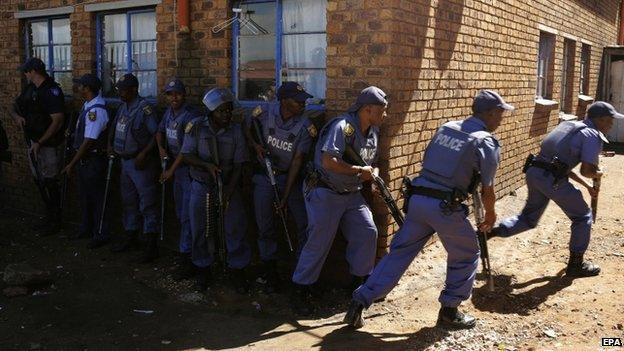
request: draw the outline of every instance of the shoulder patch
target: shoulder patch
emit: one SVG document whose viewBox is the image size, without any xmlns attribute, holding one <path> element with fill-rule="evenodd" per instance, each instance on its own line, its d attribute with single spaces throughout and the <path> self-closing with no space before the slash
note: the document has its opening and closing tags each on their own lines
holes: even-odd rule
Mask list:
<svg viewBox="0 0 624 351">
<path fill-rule="evenodd" d="M 344 135 L 348 137 L 350 137 L 354 134 L 355 130 L 353 126 L 349 123 L 347 122 L 343 130 Z"/>
<path fill-rule="evenodd" d="M 185 127 L 185 130 L 184 130 L 186 134 L 190 133 L 194 125 L 194 122 L 192 121 L 190 122 L 188 122 Z"/>
<path fill-rule="evenodd" d="M 88 114 L 88 119 L 93 122 L 95 122 L 97 118 L 97 115 L 95 111 L 90 111 Z"/>
<path fill-rule="evenodd" d="M 153 110 L 151 106 L 149 105 L 145 105 L 142 109 L 143 113 L 147 115 L 151 115 L 153 112 Z"/>
<path fill-rule="evenodd" d="M 60 94 L 60 89 L 56 88 L 51 88 L 50 90 L 51 94 L 53 94 L 55 96 L 59 96 Z"/>
<path fill-rule="evenodd" d="M 307 128 L 308 131 L 311 137 L 314 138 L 318 135 L 318 133 L 317 129 L 314 124 L 310 124 Z"/>
<path fill-rule="evenodd" d="M 257 105 L 252 111 L 252 117 L 258 117 L 263 111 L 260 105 Z"/>
</svg>

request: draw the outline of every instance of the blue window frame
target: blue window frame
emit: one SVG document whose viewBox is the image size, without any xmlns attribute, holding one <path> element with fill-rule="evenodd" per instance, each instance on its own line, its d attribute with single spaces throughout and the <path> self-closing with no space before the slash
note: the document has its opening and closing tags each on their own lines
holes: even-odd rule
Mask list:
<svg viewBox="0 0 624 351">
<path fill-rule="evenodd" d="M 311 108 L 323 108 L 326 95 L 326 0 L 247 0 L 239 6 L 244 10 L 253 12 L 243 16 L 249 16 L 257 23 L 267 30 L 267 34 L 255 32 L 236 21 L 233 27 L 233 44 L 232 87 L 242 105 L 248 107 L 273 100 L 276 88 L 284 81 L 297 81 L 315 97 L 307 102 Z"/>
<path fill-rule="evenodd" d="M 115 82 L 126 73 L 132 73 L 136 75 L 139 81 L 139 95 L 148 98 L 157 98 L 157 66 L 156 17 L 154 8 L 143 8 L 130 11 L 98 13 L 96 21 L 97 45 L 96 49 L 98 74 L 102 80 L 102 89 L 104 97 L 116 99 L 118 95 L 114 87 Z"/>
<path fill-rule="evenodd" d="M 71 95 L 72 81 L 71 35 L 69 17 L 50 17 L 46 18 L 33 19 L 26 22 L 25 29 L 25 35 L 26 59 L 33 57 L 38 57 L 45 63 L 49 74 L 59 83 L 66 95 Z"/>
</svg>

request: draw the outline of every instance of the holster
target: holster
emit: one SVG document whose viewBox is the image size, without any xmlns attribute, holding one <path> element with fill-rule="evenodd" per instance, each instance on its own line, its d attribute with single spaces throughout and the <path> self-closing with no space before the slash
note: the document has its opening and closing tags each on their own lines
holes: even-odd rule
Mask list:
<svg viewBox="0 0 624 351">
<path fill-rule="evenodd" d="M 535 158 L 536 157 L 532 154 L 529 154 L 526 159 L 522 169 L 523 174 L 524 173 L 526 173 L 531 166 Z"/>
</svg>

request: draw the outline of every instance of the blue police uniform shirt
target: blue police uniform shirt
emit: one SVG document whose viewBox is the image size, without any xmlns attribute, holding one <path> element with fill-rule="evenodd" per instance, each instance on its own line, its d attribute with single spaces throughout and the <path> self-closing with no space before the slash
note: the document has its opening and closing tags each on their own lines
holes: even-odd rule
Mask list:
<svg viewBox="0 0 624 351">
<path fill-rule="evenodd" d="M 327 170 L 322 167 L 322 154 L 325 153 L 338 158 L 342 158 L 346 149 L 347 144 L 351 145 L 356 153 L 358 153 L 367 164 L 375 166 L 377 158 L 377 150 L 379 134 L 379 128 L 376 126 L 370 126 L 367 135 L 363 135 L 360 128 L 359 118 L 356 112 L 351 112 L 340 116 L 329 122 L 327 126 L 323 128 L 316 146 L 314 161 L 315 167 L 320 174 L 322 180 L 336 191 L 341 192 L 353 192 L 361 190 L 362 186 L 362 182 L 360 178 L 355 175 L 348 175 L 340 174 Z"/>
<path fill-rule="evenodd" d="M 84 103 L 80 115 L 76 122 L 74 139 L 73 142 L 73 148 L 78 149 L 86 138 L 97 140 L 101 140 L 102 145 L 98 145 L 102 148 L 105 148 L 105 135 L 101 134 L 106 130 L 109 119 L 107 110 L 104 107 L 106 103 L 103 97 L 99 94 L 91 100 Z"/>
<path fill-rule="evenodd" d="M 297 152 L 305 153 L 309 152 L 313 141 L 310 130 L 312 123 L 305 117 L 301 115 L 294 116 L 285 121 L 281 117 L 279 102 L 273 102 L 261 114 L 256 117 L 262 126 L 263 137 L 271 155 L 271 159 L 275 168 L 283 172 L 287 172 L 294 157 Z"/>
<path fill-rule="evenodd" d="M 201 117 L 192 120 L 186 128 L 187 135 L 185 136 L 181 151 L 184 154 L 194 154 L 204 161 L 212 162 L 211 139 L 216 136 L 219 161 L 224 181 L 228 180 L 232 166 L 248 161 L 249 157 L 241 125 L 238 123 L 231 122 L 227 127 L 215 131 L 208 117 Z M 210 182 L 209 174 L 204 170 L 191 166 L 190 173 L 192 178 L 198 181 L 205 182 Z"/>
<path fill-rule="evenodd" d="M 158 128 L 158 132 L 162 133 L 166 137 L 167 147 L 167 151 L 170 157 L 175 158 L 180 153 L 185 137 L 185 128 L 188 123 L 198 117 L 199 113 L 188 104 L 184 104 L 177 112 L 170 107 L 166 110 Z"/>
<path fill-rule="evenodd" d="M 496 171 L 500 162 L 500 146 L 498 140 L 491 135 L 477 141 L 475 152 L 475 164 L 472 166 L 475 171 L 480 173 L 480 181 L 483 186 L 494 186 Z M 461 125 L 461 131 L 468 133 L 472 133 L 482 131 L 487 131 L 485 123 L 479 118 L 473 116 L 464 120 Z M 449 187 L 438 183 L 427 178 L 421 175 L 412 180 L 412 185 L 425 187 L 448 191 L 454 190 Z M 444 162 L 442 159 L 440 162 Z"/>
<path fill-rule="evenodd" d="M 582 122 L 587 125 L 587 128 L 582 129 L 571 138 L 570 143 L 570 152 L 573 162 L 570 166 L 572 168 L 579 164 L 578 163 L 583 162 L 598 166 L 599 164 L 599 156 L 603 148 L 603 140 L 607 140 L 596 127 L 591 119 L 586 119 Z"/>
<path fill-rule="evenodd" d="M 113 144 L 114 151 L 123 157 L 133 157 L 148 145 L 151 140 L 158 129 L 158 122 L 152 106 L 142 97 L 138 97 L 129 104 L 123 102 L 118 110 L 115 120 L 115 132 Z"/>
</svg>

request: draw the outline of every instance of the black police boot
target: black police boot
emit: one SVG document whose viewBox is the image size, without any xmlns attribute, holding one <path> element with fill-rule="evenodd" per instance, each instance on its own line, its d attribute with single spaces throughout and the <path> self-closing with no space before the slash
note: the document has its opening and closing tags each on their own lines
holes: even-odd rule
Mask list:
<svg viewBox="0 0 624 351">
<path fill-rule="evenodd" d="M 77 231 L 68 236 L 68 240 L 72 241 L 85 239 L 89 238 L 90 235 L 87 233 L 79 232 L 81 231 Z"/>
<path fill-rule="evenodd" d="M 158 233 L 146 233 L 147 241 L 144 252 L 139 259 L 139 263 L 145 264 L 150 263 L 157 259 L 159 255 L 158 250 Z"/>
<path fill-rule="evenodd" d="M 467 329 L 472 328 L 476 325 L 476 321 L 474 317 L 470 315 L 458 311 L 457 307 L 442 307 L 440 308 L 437 322 L 437 326 L 442 327 L 448 329 Z"/>
<path fill-rule="evenodd" d="M 247 294 L 249 291 L 249 286 L 244 269 L 231 269 L 231 281 L 233 286 L 237 293 L 242 294 Z"/>
<path fill-rule="evenodd" d="M 364 307 L 361 303 L 355 300 L 352 300 L 347 311 L 343 320 L 343 322 L 356 329 L 363 327 L 364 323 L 363 319 L 362 314 Z"/>
<path fill-rule="evenodd" d="M 488 234 L 487 232 L 487 239 L 489 240 L 494 237 L 500 236 L 502 231 L 502 229 L 500 226 L 496 226 L 498 227 L 494 227 Z M 479 231 L 479 235 L 483 235 L 480 233 Z"/>
<path fill-rule="evenodd" d="M 184 254 L 181 258 L 181 260 L 176 269 L 173 275 L 173 279 L 178 282 L 184 280 L 192 278 L 197 272 L 197 268 L 192 262 L 190 255 Z"/>
<path fill-rule="evenodd" d="M 58 234 L 62 227 L 61 222 L 56 210 L 53 207 L 52 209 L 48 209 L 46 217 L 44 220 L 44 224 L 39 230 L 39 234 L 43 237 L 50 236 Z"/>
<path fill-rule="evenodd" d="M 120 252 L 125 252 L 135 250 L 139 248 L 138 237 L 138 231 L 126 231 L 121 241 L 117 242 L 116 244 L 112 246 L 110 251 L 115 253 Z"/>
<path fill-rule="evenodd" d="M 313 312 L 313 307 L 311 299 L 311 293 L 309 285 L 304 285 L 294 284 L 295 286 L 293 296 L 293 310 L 295 314 L 302 316 L 310 316 Z"/>
<path fill-rule="evenodd" d="M 59 233 L 61 229 L 61 225 L 60 222 L 54 221 L 49 221 L 48 225 L 40 231 L 40 236 L 45 237 L 55 235 Z"/>
<path fill-rule="evenodd" d="M 583 261 L 583 253 L 576 253 L 570 252 L 570 256 L 568 264 L 566 270 L 566 275 L 572 277 L 587 277 L 599 275 L 601 270 L 599 266 L 592 263 L 588 261 Z"/>
<path fill-rule="evenodd" d="M 197 269 L 197 273 L 195 285 L 194 287 L 196 291 L 202 292 L 206 291 L 213 281 L 212 274 L 210 267 L 198 267 Z"/>
<path fill-rule="evenodd" d="M 108 244 L 109 240 L 108 239 L 94 238 L 87 244 L 87 248 L 92 250 L 97 249 Z"/>
<path fill-rule="evenodd" d="M 270 261 L 263 262 L 263 278 L 265 282 L 264 286 L 262 287 L 262 291 L 267 294 L 275 293 L 280 290 L 281 282 L 277 269 L 277 263 L 274 259 Z"/>
<path fill-rule="evenodd" d="M 363 276 L 359 276 L 351 275 L 351 281 L 348 287 L 348 290 L 349 298 L 353 292 L 354 291 L 358 288 L 365 283 L 369 276 L 370 275 Z"/>
</svg>

